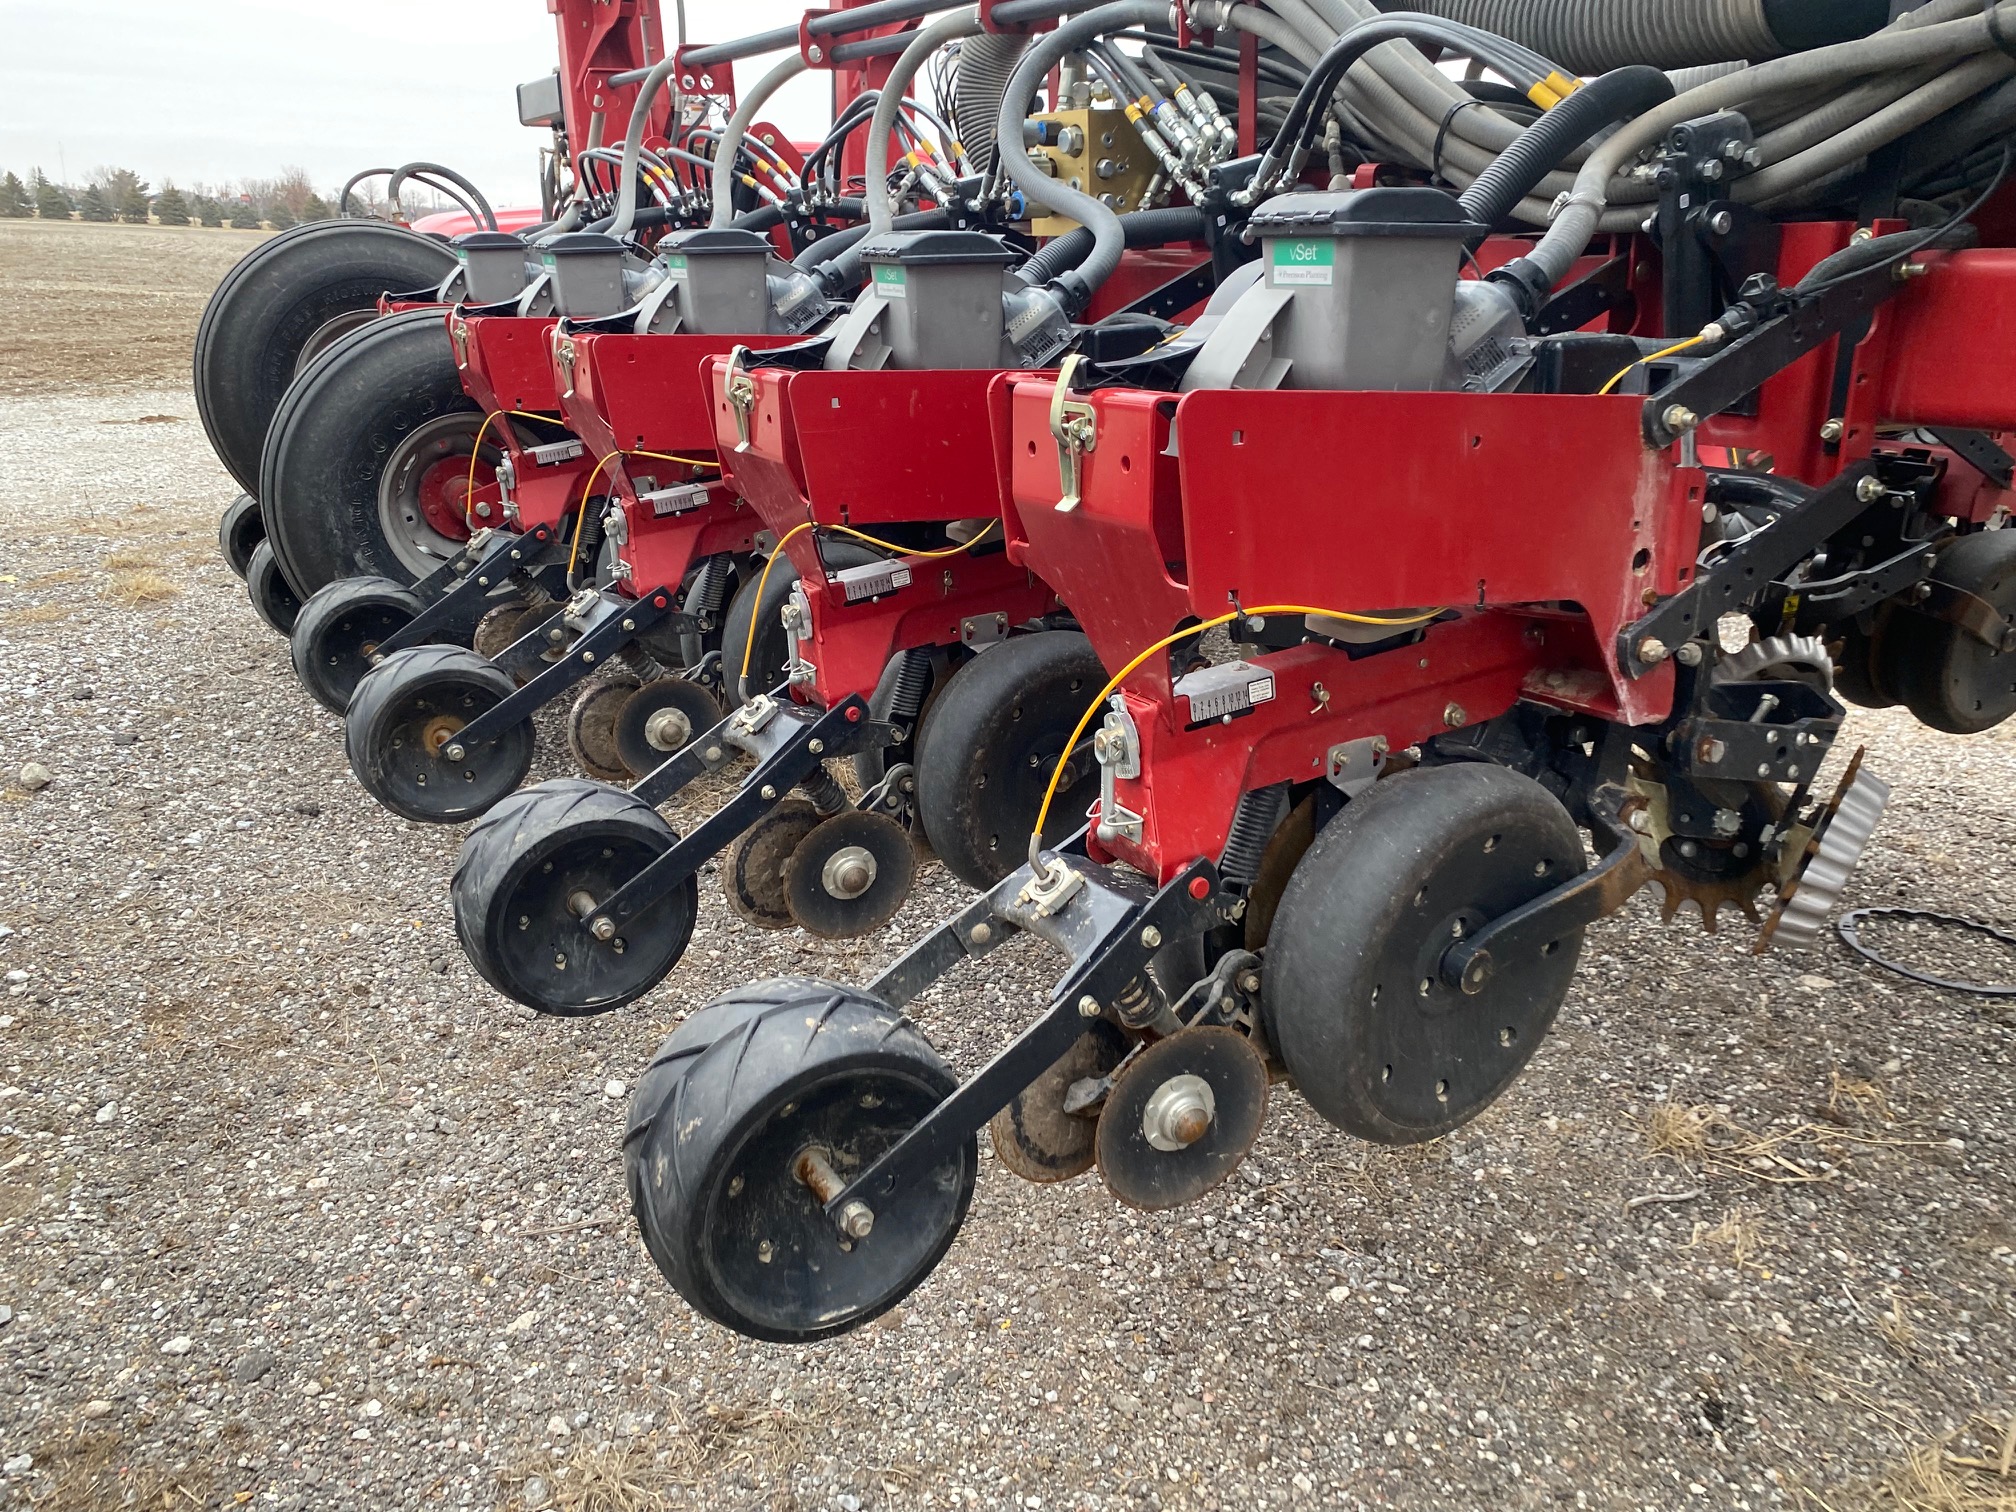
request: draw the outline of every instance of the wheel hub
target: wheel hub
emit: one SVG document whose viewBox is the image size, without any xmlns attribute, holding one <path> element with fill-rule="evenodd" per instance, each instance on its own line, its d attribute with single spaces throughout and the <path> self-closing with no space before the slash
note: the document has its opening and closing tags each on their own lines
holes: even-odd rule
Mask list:
<svg viewBox="0 0 2016 1512">
<path fill-rule="evenodd" d="M 1208 1132 L 1216 1112 L 1216 1100 L 1209 1083 L 1199 1076 L 1184 1073 L 1165 1081 L 1151 1094 L 1143 1110 L 1142 1129 L 1149 1144 L 1158 1151 L 1171 1152 L 1194 1145 Z"/>
<path fill-rule="evenodd" d="M 827 859 L 822 869 L 822 883 L 829 895 L 841 899 L 852 900 L 865 894 L 874 882 L 878 867 L 873 853 L 859 845 L 842 848 Z"/>
<path fill-rule="evenodd" d="M 381 528 L 396 557 L 417 576 L 425 577 L 469 539 L 470 468 L 479 418 L 466 410 L 436 416 L 401 438 L 380 475 L 378 502 Z M 494 485 L 494 465 L 480 457 L 475 464 L 478 491 Z"/>
<path fill-rule="evenodd" d="M 421 741 L 428 754 L 439 759 L 452 737 L 463 728 L 463 722 L 451 715 L 439 714 L 429 719 L 422 728 Z"/>
<path fill-rule="evenodd" d="M 646 741 L 654 750 L 669 754 L 679 751 L 692 739 L 693 726 L 686 714 L 678 709 L 668 708 L 654 712 L 646 723 L 645 734 Z"/>
</svg>

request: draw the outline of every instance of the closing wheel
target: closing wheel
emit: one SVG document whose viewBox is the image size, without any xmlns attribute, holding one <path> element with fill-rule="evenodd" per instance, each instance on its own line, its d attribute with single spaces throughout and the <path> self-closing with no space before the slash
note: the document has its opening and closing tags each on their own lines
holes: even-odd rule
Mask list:
<svg viewBox="0 0 2016 1512">
<path fill-rule="evenodd" d="M 632 775 L 622 762 L 616 731 L 619 713 L 625 701 L 638 687 L 633 677 L 591 681 L 582 688 L 570 708 L 567 721 L 567 738 L 570 752 L 589 777 L 603 783 L 626 784 Z"/>
<path fill-rule="evenodd" d="M 785 904 L 793 921 L 812 934 L 831 939 L 860 937 L 890 923 L 908 896 L 915 876 L 916 859 L 906 828 L 887 815 L 849 809 L 823 821 L 795 847 L 785 864 L 783 876 Z"/>
<path fill-rule="evenodd" d="M 269 239 L 250 250 L 223 279 L 205 306 L 195 339 L 194 390 L 202 424 L 220 459 L 244 489 L 255 491 L 268 427 L 286 389 L 319 347 L 331 346 L 353 322 L 374 318 L 380 296 L 435 286 L 455 267 L 453 252 L 440 241 L 382 221 L 346 219 L 310 223 Z"/>
<path fill-rule="evenodd" d="M 545 1015 L 576 1016 L 610 1011 L 637 999 L 661 982 L 684 954 L 697 916 L 697 884 L 691 876 L 602 941 L 587 928 L 587 916 L 676 842 L 678 835 L 648 803 L 624 790 L 573 778 L 546 781 L 510 795 L 471 829 L 463 844 L 451 888 L 457 934 L 470 961 L 493 988 Z"/>
<path fill-rule="evenodd" d="M 270 628 L 283 635 L 290 635 L 302 607 L 302 601 L 275 559 L 271 542 L 263 537 L 256 544 L 248 560 L 246 584 L 249 599 L 257 614 Z"/>
<path fill-rule="evenodd" d="M 1106 675 L 1088 639 L 1077 631 L 1046 631 L 1012 638 L 979 654 L 951 677 L 932 707 L 928 738 L 919 754 L 918 789 L 919 814 L 932 846 L 956 878 L 975 888 L 988 888 L 1020 864 L 1047 784 L 1078 718 Z M 1044 838 L 1048 844 L 1077 829 L 1099 786 L 1088 742 L 1068 759 Z"/>
<path fill-rule="evenodd" d="M 669 676 L 652 679 L 628 694 L 615 715 L 614 738 L 618 759 L 630 775 L 642 778 L 722 719 L 720 706 L 711 690 L 686 678 Z"/>
<path fill-rule="evenodd" d="M 1982 733 L 2016 714 L 2016 646 L 1991 645 L 1958 623 L 1901 607 L 1891 614 L 1881 643 L 1883 680 L 1920 722 L 1953 735 Z M 1981 531 L 1961 538 L 1941 554 L 1933 576 L 1937 583 L 1983 602 L 1993 621 L 1992 631 L 1999 640 L 2016 624 L 2016 530 Z"/>
<path fill-rule="evenodd" d="M 452 646 L 423 646 L 400 651 L 377 665 L 358 682 L 345 717 L 345 745 L 352 769 L 366 790 L 392 811 L 421 822 L 450 823 L 476 818 L 520 785 L 530 767 L 535 739 L 529 717 L 479 747 L 467 747 L 456 737 L 464 727 L 517 690 L 509 676 L 468 650 Z"/>
<path fill-rule="evenodd" d="M 1266 1033 L 1305 1097 L 1328 1121 L 1359 1137 L 1390 1144 L 1422 1142 L 1449 1132 L 1481 1111 L 1515 1080 L 1555 1018 L 1578 963 L 1583 932 L 1574 929 L 1529 960 L 1506 960 L 1476 995 L 1446 985 L 1439 966 L 1450 944 L 1585 870 L 1581 835 L 1561 804 L 1537 783 L 1501 767 L 1465 764 L 1410 771 L 1382 781 L 1351 803 L 1317 836 L 1286 889 L 1275 917 L 1262 1000 Z"/>
<path fill-rule="evenodd" d="M 977 1141 L 958 1140 L 928 1173 L 830 1217 L 821 1201 L 879 1157 L 955 1089 L 956 1079 L 917 1029 L 895 1010 L 857 989 L 795 977 L 755 984 L 701 1010 L 669 1042 L 633 1094 L 624 1148 L 627 1187 L 644 1245 L 672 1286 L 703 1316 L 754 1339 L 793 1343 L 830 1337 L 868 1322 L 905 1298 L 943 1258 L 965 1218 L 977 1173 Z"/>
<path fill-rule="evenodd" d="M 1067 1099 L 1074 1085 L 1107 1077 L 1121 1062 L 1130 1044 L 1116 1025 L 1097 1019 L 1069 1050 L 1012 1099 L 987 1125 L 997 1159 L 1012 1173 L 1034 1183 L 1054 1183 L 1069 1179 L 1093 1167 L 1098 1113 L 1096 1104 L 1076 1113 L 1067 1109 Z"/>
<path fill-rule="evenodd" d="M 412 590 L 382 578 L 349 578 L 329 584 L 310 595 L 296 619 L 290 639 L 291 661 L 298 678 L 316 700 L 337 713 L 345 712 L 358 681 L 374 666 L 378 644 L 417 618 L 425 606 Z"/>
<path fill-rule="evenodd" d="M 797 847 L 822 821 L 811 801 L 796 797 L 783 800 L 735 839 L 722 854 L 721 876 L 724 893 L 732 910 L 743 919 L 762 928 L 783 930 L 795 924 L 786 901 L 784 877 L 786 863 Z"/>
<path fill-rule="evenodd" d="M 1865 633 L 1853 619 L 1838 629 L 1839 643 L 1833 657 L 1835 667 L 1834 690 L 1841 698 L 1865 708 L 1878 709 L 1896 706 L 1898 699 L 1885 685 L 1882 679 L 1883 656 L 1882 645 L 1888 622 L 1887 610 L 1879 609 L 1873 629 Z"/>
<path fill-rule="evenodd" d="M 1269 1079 L 1265 1062 L 1247 1037 L 1229 1028 L 1210 1026 L 1183 1030 L 1148 1047 L 1126 1065 L 1108 1095 L 1095 1133 L 1100 1176 L 1116 1198 L 1135 1207 L 1156 1212 L 1191 1203 L 1225 1180 L 1248 1155 L 1264 1123 Z"/>
<path fill-rule="evenodd" d="M 257 501 L 251 495 L 241 492 L 221 514 L 219 525 L 219 552 L 233 572 L 242 579 L 246 577 L 252 551 L 265 536 L 265 528 Z"/>
</svg>

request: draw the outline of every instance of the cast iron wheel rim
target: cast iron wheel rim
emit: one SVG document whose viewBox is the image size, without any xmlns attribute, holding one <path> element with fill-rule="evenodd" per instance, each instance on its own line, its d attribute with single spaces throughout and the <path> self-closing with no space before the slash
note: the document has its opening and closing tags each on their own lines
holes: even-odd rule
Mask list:
<svg viewBox="0 0 2016 1512">
<path fill-rule="evenodd" d="M 784 878 L 785 866 L 798 844 L 818 826 L 821 818 L 809 800 L 794 797 L 785 799 L 749 827 L 724 850 L 720 869 L 723 892 L 732 910 L 745 921 L 767 929 L 779 930 L 794 927 L 786 900 Z"/>
<path fill-rule="evenodd" d="M 459 552 L 470 533 L 464 510 L 467 502 L 469 459 L 483 418 L 473 411 L 457 411 L 429 419 L 402 438 L 380 474 L 378 493 L 379 524 L 398 561 L 418 578 L 426 576 Z M 501 449 L 486 439 L 476 469 L 479 488 L 492 480 Z"/>
<path fill-rule="evenodd" d="M 681 677 L 654 678 L 628 695 L 616 714 L 614 728 L 615 749 L 622 766 L 634 777 L 643 778 L 721 720 L 721 707 L 710 689 Z M 683 721 L 685 737 L 669 747 L 667 742 L 676 737 Z"/>
<path fill-rule="evenodd" d="M 262 538 L 254 549 L 248 564 L 246 583 L 249 599 L 261 619 L 272 629 L 281 634 L 290 636 L 302 607 L 302 602 L 279 567 L 270 541 Z"/>
<path fill-rule="evenodd" d="M 311 596 L 297 620 L 291 638 L 291 659 L 298 678 L 316 700 L 336 713 L 345 712 L 359 682 L 374 667 L 378 645 L 413 621 L 422 610 L 416 596 L 394 584 L 345 580 L 328 586 Z"/>
<path fill-rule="evenodd" d="M 829 939 L 857 938 L 887 925 L 906 901 L 915 877 L 915 855 L 907 830 L 888 815 L 849 809 L 822 822 L 795 846 L 783 870 L 784 898 L 791 919 L 812 934 Z M 852 879 L 864 877 L 857 893 Z"/>
<path fill-rule="evenodd" d="M 568 712 L 567 733 L 570 752 L 590 778 L 613 784 L 626 782 L 630 774 L 622 763 L 616 739 L 616 722 L 623 702 L 635 688 L 635 683 L 597 680 L 584 686 L 573 702 Z"/>
<path fill-rule="evenodd" d="M 700 1267 L 729 1326 L 757 1338 L 789 1342 L 825 1337 L 858 1325 L 898 1302 L 943 1258 L 964 1219 L 977 1164 L 976 1141 L 966 1140 L 953 1164 L 874 1198 L 874 1228 L 863 1240 L 847 1241 L 791 1167 L 807 1147 L 823 1149 L 843 1180 L 863 1169 L 933 1109 L 951 1089 L 928 1068 L 903 1058 L 871 1054 L 817 1068 L 772 1090 L 708 1165 L 699 1236 Z"/>
<path fill-rule="evenodd" d="M 1579 832 L 1545 789 L 1502 768 L 1464 765 L 1402 774 L 1355 800 L 1311 848 L 1277 915 L 1265 988 L 1267 1033 L 1311 1106 L 1348 1132 L 1386 1143 L 1422 1142 L 1446 1133 L 1476 1116 L 1516 1080 L 1551 1026 L 1579 961 L 1582 933 L 1574 929 L 1527 958 L 1501 956 L 1482 991 L 1469 995 L 1443 981 L 1440 964 L 1454 942 L 1551 889 L 1586 866 Z"/>
<path fill-rule="evenodd" d="M 393 660 L 373 672 L 390 680 L 382 691 L 363 680 L 352 700 L 351 719 L 364 707 L 365 719 L 352 764 L 369 791 L 397 813 L 422 822 L 458 822 L 482 814 L 519 786 L 530 766 L 534 734 L 529 718 L 480 746 L 464 749 L 463 759 L 451 763 L 443 754 L 463 728 L 502 699 L 500 691 L 462 667 L 430 667 L 413 674 Z"/>
<path fill-rule="evenodd" d="M 247 576 L 252 552 L 265 536 L 264 524 L 257 501 L 250 494 L 241 492 L 221 514 L 219 526 L 219 551 L 235 575 L 242 580 Z"/>
<path fill-rule="evenodd" d="M 605 901 L 673 844 L 677 835 L 660 820 L 663 839 L 641 837 L 632 826 L 595 822 L 567 827 L 516 857 L 500 875 L 497 891 L 477 901 L 483 920 L 481 936 L 488 958 L 484 975 L 512 998 L 550 1016 L 584 1016 L 611 1011 L 641 997 L 665 978 L 683 955 L 697 916 L 697 886 L 691 877 L 627 922 L 609 942 L 597 941 L 585 926 L 578 904 Z"/>
</svg>

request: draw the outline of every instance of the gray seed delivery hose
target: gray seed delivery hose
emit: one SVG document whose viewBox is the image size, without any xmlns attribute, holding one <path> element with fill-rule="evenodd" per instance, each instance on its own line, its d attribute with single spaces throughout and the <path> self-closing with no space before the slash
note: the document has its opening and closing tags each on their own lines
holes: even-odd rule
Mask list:
<svg viewBox="0 0 2016 1512">
<path fill-rule="evenodd" d="M 943 15 L 921 30 L 903 52 L 881 88 L 870 128 L 865 166 L 866 203 L 871 234 L 890 230 L 895 210 L 888 190 L 888 150 L 890 138 L 910 82 L 926 60 L 952 41 L 980 33 L 976 8 L 969 7 Z"/>
</svg>

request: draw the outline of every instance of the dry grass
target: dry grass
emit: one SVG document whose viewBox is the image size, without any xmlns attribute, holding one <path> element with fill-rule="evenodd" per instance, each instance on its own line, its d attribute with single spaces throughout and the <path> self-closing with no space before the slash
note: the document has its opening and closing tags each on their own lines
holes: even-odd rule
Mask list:
<svg viewBox="0 0 2016 1512">
<path fill-rule="evenodd" d="M 1689 1242 L 1690 1247 L 1708 1245 L 1727 1246 L 1731 1252 L 1731 1263 L 1740 1269 L 1749 1263 L 1762 1244 L 1762 1230 L 1742 1208 L 1728 1210 L 1721 1221 L 1713 1226 L 1696 1221 Z"/>
<path fill-rule="evenodd" d="M 1809 1489 L 1797 1488 L 1800 1504 L 1810 1512 L 2016 1512 L 2016 1414 L 2004 1424 L 1981 1416 L 1959 1430 L 1914 1448 L 1901 1463 L 1868 1486 L 1851 1493 L 1825 1497 Z"/>
<path fill-rule="evenodd" d="M 157 1512 L 214 1506 L 212 1476 L 208 1470 L 196 1468 L 174 1474 L 131 1464 L 117 1431 L 77 1428 L 60 1440 L 36 1447 L 37 1470 L 46 1480 L 31 1502 L 37 1512 L 109 1512 L 113 1509 L 133 1509 L 137 1512 Z"/>
<path fill-rule="evenodd" d="M 57 622 L 69 618 L 73 611 L 71 606 L 61 602 L 50 602 L 9 612 L 0 621 L 10 625 L 31 625 Z"/>
<path fill-rule="evenodd" d="M 552 1512 L 656 1512 L 673 1504 L 673 1494 L 716 1485 L 726 1476 L 738 1473 L 755 1482 L 775 1483 L 810 1454 L 817 1408 L 709 1406 L 690 1420 L 674 1404 L 668 1407 L 666 1427 L 634 1438 L 579 1444 L 558 1463 L 538 1459 L 522 1464 L 513 1477 L 514 1491 L 504 1504 L 505 1512 L 524 1512 L 523 1484 L 534 1475 L 547 1482 Z"/>
<path fill-rule="evenodd" d="M 1856 1148 L 1936 1148 L 1942 1141 L 1905 1138 L 1852 1126 L 1858 1118 L 1874 1117 L 1887 1125 L 1895 1121 L 1886 1096 L 1876 1084 L 1843 1077 L 1837 1071 L 1831 1078 L 1827 1124 L 1805 1123 L 1762 1135 L 1736 1124 L 1725 1110 L 1711 1105 L 1656 1104 L 1644 1122 L 1648 1158 L 1664 1157 L 1701 1174 L 1737 1176 L 1777 1185 L 1830 1181 Z"/>
<path fill-rule="evenodd" d="M 112 552 L 102 559 L 101 565 L 109 571 L 116 572 L 151 569 L 158 564 L 159 558 L 156 552 L 136 549 L 127 549 Z"/>
<path fill-rule="evenodd" d="M 105 589 L 105 596 L 118 602 L 133 607 L 169 601 L 179 596 L 180 589 L 170 578 L 156 571 L 132 571 L 116 574 Z"/>
</svg>

